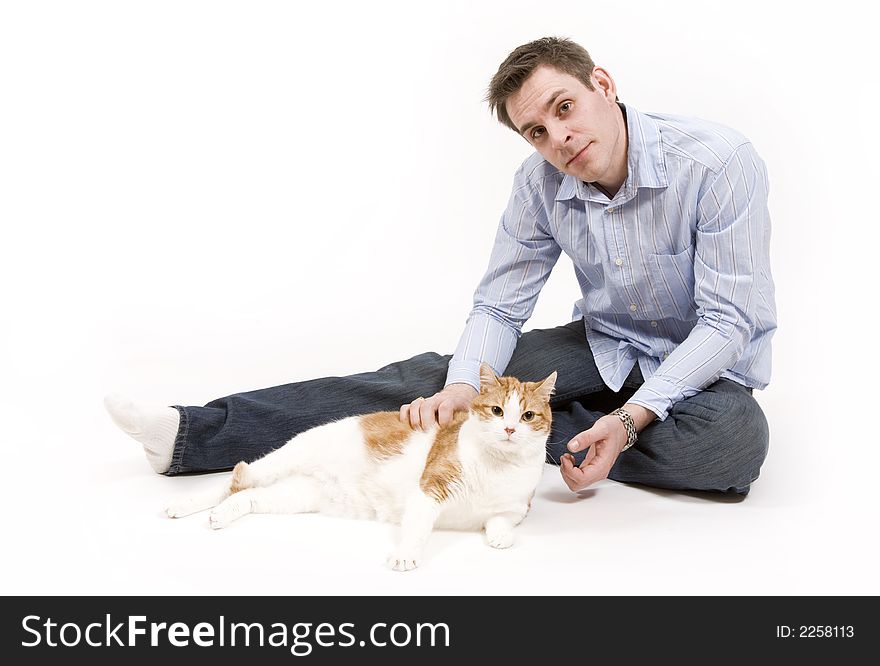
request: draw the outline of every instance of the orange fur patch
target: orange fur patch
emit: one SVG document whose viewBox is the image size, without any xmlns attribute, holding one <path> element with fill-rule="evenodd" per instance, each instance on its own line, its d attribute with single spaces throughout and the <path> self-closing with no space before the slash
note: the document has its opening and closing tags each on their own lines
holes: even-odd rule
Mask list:
<svg viewBox="0 0 880 666">
<path fill-rule="evenodd" d="M 457 412 L 450 424 L 439 428 L 427 457 L 425 467 L 420 480 L 420 488 L 427 495 L 439 502 L 449 499 L 455 486 L 461 479 L 461 467 L 458 455 L 458 439 L 460 428 L 469 415 L 467 412 Z"/>
<path fill-rule="evenodd" d="M 400 421 L 399 412 L 377 412 L 371 414 L 367 414 L 360 417 L 359 422 L 364 435 L 367 451 L 374 459 L 383 460 L 401 453 L 405 442 L 414 433 L 409 424 Z"/>
<path fill-rule="evenodd" d="M 244 483 L 244 475 L 247 469 L 247 462 L 240 462 L 234 467 L 230 485 L 230 494 L 236 493 L 247 488 L 247 487 Z"/>
</svg>

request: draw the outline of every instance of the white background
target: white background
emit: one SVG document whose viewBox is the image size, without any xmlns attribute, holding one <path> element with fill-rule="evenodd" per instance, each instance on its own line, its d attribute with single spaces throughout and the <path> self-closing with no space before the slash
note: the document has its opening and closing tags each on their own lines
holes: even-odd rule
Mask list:
<svg viewBox="0 0 880 666">
<path fill-rule="evenodd" d="M 876 393 L 877 154 L 874 30 L 862 2 L 445 2 L 5 2 L 0 5 L 0 267 L 0 435 L 4 452 L 1 592 L 11 594 L 878 594 Z M 315 377 L 371 370 L 424 351 L 452 352 L 464 325 L 516 167 L 531 152 L 526 143 L 491 119 L 481 98 L 496 67 L 515 46 L 545 35 L 570 36 L 616 79 L 621 100 L 639 109 L 696 116 L 730 125 L 750 137 L 769 167 L 772 245 L 780 328 L 774 341 L 774 379 L 758 397 L 772 426 L 771 452 L 751 495 L 740 504 L 603 482 L 579 499 L 548 466 L 534 507 L 511 551 L 492 551 L 475 532 L 434 534 L 425 567 L 409 575 L 386 572 L 383 561 L 395 531 L 388 525 L 312 516 L 249 516 L 223 532 L 209 531 L 204 514 L 172 522 L 159 514 L 165 499 L 219 481 L 216 475 L 166 479 L 151 472 L 137 444 L 115 428 L 103 410 L 102 395 L 115 389 L 154 404 L 202 404 L 221 395 Z M 570 262 L 562 257 L 525 330 L 566 324 L 578 294 Z"/>
</svg>

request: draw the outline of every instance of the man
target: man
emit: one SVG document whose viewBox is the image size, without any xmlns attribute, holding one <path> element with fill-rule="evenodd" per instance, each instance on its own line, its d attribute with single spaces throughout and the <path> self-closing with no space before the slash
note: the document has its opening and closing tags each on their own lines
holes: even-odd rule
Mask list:
<svg viewBox="0 0 880 666">
<path fill-rule="evenodd" d="M 314 380 L 229 396 L 198 407 L 147 409 L 113 397 L 105 401 L 116 423 L 143 443 L 154 469 L 165 474 L 226 469 L 278 447 L 296 433 L 332 419 L 370 411 L 394 409 L 416 429 L 449 423 L 455 411 L 466 410 L 479 389 L 479 362 L 486 361 L 498 372 L 532 382 L 558 371 L 547 460 L 559 463 L 565 483 L 575 492 L 605 478 L 669 488 L 748 493 L 766 455 L 769 437 L 767 422 L 751 391 L 766 387 L 770 376 L 770 341 L 777 325 L 769 260 L 768 184 L 765 166 L 747 139 L 729 128 L 700 120 L 640 112 L 619 102 L 612 75 L 594 64 L 585 49 L 567 39 L 546 38 L 515 48 L 492 79 L 487 100 L 499 119 L 537 150 L 517 171 L 510 201 L 500 223 L 487 272 L 476 290 L 474 305 L 454 355 L 422 354 L 371 373 Z M 575 320 L 561 327 L 520 333 L 545 282 L 563 250 L 571 258 L 584 296 L 575 306 Z"/>
</svg>

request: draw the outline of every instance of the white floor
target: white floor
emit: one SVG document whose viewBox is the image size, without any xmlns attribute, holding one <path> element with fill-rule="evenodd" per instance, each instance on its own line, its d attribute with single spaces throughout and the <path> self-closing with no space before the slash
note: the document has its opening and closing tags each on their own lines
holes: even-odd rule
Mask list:
<svg viewBox="0 0 880 666">
<path fill-rule="evenodd" d="M 86 413 L 61 410 L 73 426 L 71 434 L 41 447 L 39 432 L 62 421 L 61 416 L 31 426 L 8 452 L 4 494 L 9 527 L 1 573 L 3 594 L 259 594 L 263 595 L 348 594 L 491 594 L 610 595 L 877 594 L 880 590 L 875 565 L 878 553 L 873 488 L 857 483 L 874 473 L 847 464 L 851 482 L 842 483 L 836 455 L 808 464 L 793 465 L 793 442 L 783 434 L 777 437 L 761 478 L 743 502 L 695 493 L 674 493 L 606 481 L 580 496 L 570 493 L 554 468 L 547 466 L 533 509 L 520 528 L 517 544 L 506 552 L 490 549 L 478 533 L 440 532 L 433 536 L 423 568 L 402 574 L 386 570 L 384 561 L 395 531 L 390 525 L 317 516 L 249 515 L 225 530 L 211 531 L 205 513 L 172 521 L 159 512 L 166 498 L 218 482 L 220 474 L 167 478 L 151 472 L 136 443 L 114 428 L 97 401 Z"/>
</svg>

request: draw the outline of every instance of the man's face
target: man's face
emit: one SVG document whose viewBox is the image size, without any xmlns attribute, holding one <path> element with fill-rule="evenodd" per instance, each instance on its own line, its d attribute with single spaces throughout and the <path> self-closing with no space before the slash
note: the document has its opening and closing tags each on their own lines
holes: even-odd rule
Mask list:
<svg viewBox="0 0 880 666">
<path fill-rule="evenodd" d="M 563 172 L 587 182 L 597 182 L 602 186 L 616 191 L 626 178 L 626 132 L 621 111 L 616 103 L 616 87 L 610 76 L 600 68 L 595 68 L 591 79 L 596 89 L 592 91 L 574 77 L 547 65 L 541 65 L 525 80 L 520 89 L 507 99 L 506 110 L 523 137 L 549 162 Z"/>
</svg>

